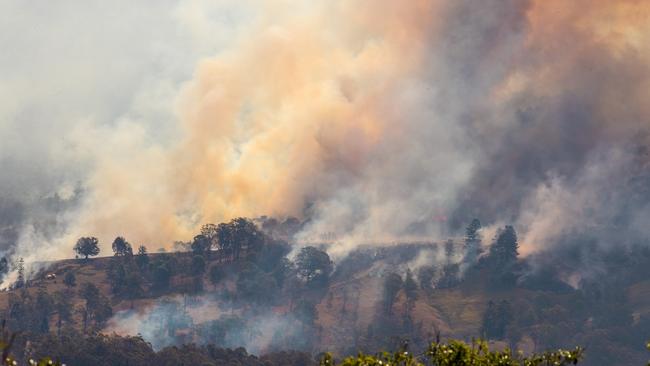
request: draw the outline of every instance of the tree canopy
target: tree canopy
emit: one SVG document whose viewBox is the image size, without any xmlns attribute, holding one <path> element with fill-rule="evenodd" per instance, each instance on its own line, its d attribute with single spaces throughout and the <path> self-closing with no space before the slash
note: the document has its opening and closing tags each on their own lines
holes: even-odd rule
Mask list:
<svg viewBox="0 0 650 366">
<path fill-rule="evenodd" d="M 98 244 L 98 239 L 94 237 L 81 237 L 77 242 L 74 248 L 74 251 L 81 256 L 83 256 L 87 259 L 90 256 L 97 256 L 100 251 Z"/>
<path fill-rule="evenodd" d="M 460 341 L 453 340 L 447 343 L 433 342 L 424 355 L 415 355 L 405 350 L 392 353 L 384 352 L 375 356 L 362 354 L 354 357 L 349 357 L 337 364 L 331 354 L 325 354 L 320 362 L 320 366 L 382 366 L 386 365 L 407 366 L 423 366 L 427 365 L 446 366 L 468 366 L 472 365 L 489 366 L 544 366 L 548 365 L 561 366 L 576 365 L 583 357 L 583 351 L 580 347 L 573 350 L 561 350 L 526 356 L 520 353 L 516 353 L 508 348 L 501 351 L 490 350 L 487 341 L 476 341 L 470 344 Z"/>
<path fill-rule="evenodd" d="M 116 237 L 112 244 L 112 248 L 115 256 L 128 256 L 133 255 L 133 252 L 131 244 L 126 241 L 123 237 Z"/>
<path fill-rule="evenodd" d="M 309 284 L 323 284 L 327 282 L 331 273 L 333 270 L 333 263 L 326 252 L 314 247 L 310 246 L 301 249 L 296 258 L 295 262 L 298 275 Z"/>
</svg>

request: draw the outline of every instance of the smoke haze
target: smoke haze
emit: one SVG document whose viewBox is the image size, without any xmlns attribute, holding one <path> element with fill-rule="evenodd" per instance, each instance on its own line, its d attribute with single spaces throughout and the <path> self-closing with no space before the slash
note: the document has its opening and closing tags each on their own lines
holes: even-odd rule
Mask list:
<svg viewBox="0 0 650 366">
<path fill-rule="evenodd" d="M 31 259 L 67 257 L 78 236 L 96 235 L 106 247 L 117 234 L 154 248 L 192 237 L 202 223 L 224 221 L 236 216 L 291 215 L 310 220 L 299 240 L 316 241 L 331 233 L 337 238 L 330 252 L 341 255 L 362 242 L 452 236 L 474 216 L 489 224 L 514 223 L 520 234 L 523 255 L 564 244 L 566 236 L 613 226 L 627 233 L 622 242 L 647 239 L 650 198 L 643 182 L 647 181 L 650 77 L 650 4 L 641 0 L 603 1 L 451 1 L 419 0 L 410 2 L 357 0 L 351 1 L 247 2 L 166 2 L 153 9 L 128 4 L 89 2 L 67 6 L 25 5 L 11 1 L 0 4 L 0 45 L 9 57 L 0 57 L 0 141 L 0 240 L 4 248 Z M 625 244 L 605 239 L 603 245 Z"/>
</svg>

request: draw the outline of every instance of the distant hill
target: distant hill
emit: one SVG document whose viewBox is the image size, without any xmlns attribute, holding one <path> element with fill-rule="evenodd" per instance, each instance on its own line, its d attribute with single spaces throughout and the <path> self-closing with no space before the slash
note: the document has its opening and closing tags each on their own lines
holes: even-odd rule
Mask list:
<svg viewBox="0 0 650 366">
<path fill-rule="evenodd" d="M 141 334 L 157 348 L 174 344 L 212 342 L 227 347 L 244 346 L 258 354 L 280 349 L 298 349 L 313 353 L 326 350 L 341 354 L 355 353 L 359 349 L 370 351 L 381 348 L 393 349 L 409 338 L 412 347 L 419 348 L 437 336 L 469 340 L 474 337 L 487 336 L 499 347 L 512 346 L 530 353 L 561 345 L 569 347 L 582 343 L 587 349 L 587 364 L 603 364 L 588 356 L 599 352 L 596 346 L 611 352 L 626 354 L 625 362 L 644 361 L 643 342 L 650 328 L 646 328 L 650 314 L 650 280 L 642 278 L 626 284 L 617 291 L 618 298 L 609 298 L 604 287 L 592 291 L 587 288 L 575 290 L 565 284 L 559 285 L 550 278 L 520 280 L 515 285 L 495 285 L 493 269 L 481 264 L 468 270 L 452 285 L 427 288 L 420 271 L 433 266 L 417 264 L 419 256 L 438 247 L 434 244 L 420 244 L 412 246 L 377 248 L 358 251 L 339 263 L 327 281 L 310 288 L 286 273 L 281 286 L 274 279 L 269 297 L 255 295 L 267 291 L 264 279 L 278 276 L 275 264 L 265 268 L 260 258 L 272 258 L 269 253 L 259 257 L 245 257 L 237 261 L 225 261 L 214 255 L 201 256 L 206 261 L 200 274 L 193 271 L 197 255 L 189 252 L 147 254 L 149 270 L 143 272 L 140 292 L 135 297 L 115 292 L 115 266 L 135 267 L 136 258 L 112 257 L 68 260 L 53 262 L 27 282 L 26 287 L 0 292 L 0 305 L 7 319 L 13 318 L 11 303 L 25 297 L 36 299 L 40 292 L 65 294 L 73 308 L 71 320 L 64 323 L 79 330 L 83 329 L 86 301 L 81 290 L 89 282 L 109 301 L 112 315 L 98 324 L 97 330 L 104 333 Z M 418 283 L 414 293 L 408 295 L 404 285 L 397 290 L 388 311 L 384 307 L 387 277 L 393 272 L 404 278 L 411 268 Z M 159 263 L 174 263 L 168 286 L 157 289 L 152 276 Z M 58 325 L 57 310 L 53 309 L 47 318 L 49 331 L 55 332 Z M 64 284 L 64 278 L 72 272 L 77 284 L 71 287 Z M 211 281 L 212 271 L 218 274 L 219 280 Z M 499 331 L 498 318 L 505 322 Z M 286 271 L 296 271 L 294 264 Z"/>
</svg>

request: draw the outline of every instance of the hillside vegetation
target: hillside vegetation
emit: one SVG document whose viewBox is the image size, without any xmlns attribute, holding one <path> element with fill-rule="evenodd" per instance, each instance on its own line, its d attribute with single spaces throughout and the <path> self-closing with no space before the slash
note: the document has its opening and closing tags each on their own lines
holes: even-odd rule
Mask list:
<svg viewBox="0 0 650 366">
<path fill-rule="evenodd" d="M 480 223 L 472 222 L 464 239 L 442 243 L 418 243 L 359 249 L 334 264 L 324 249 L 313 246 L 303 248 L 290 256 L 290 226 L 297 223 L 256 223 L 242 218 L 226 224 L 208 226 L 190 242 L 178 244 L 178 252 L 150 253 L 142 246 L 135 251 L 125 239 L 116 238 L 113 257 L 86 258 L 79 250 L 80 258 L 49 263 L 32 276 L 22 273 L 11 289 L 0 293 L 0 303 L 11 330 L 22 332 L 15 345 L 22 353 L 36 357 L 50 356 L 63 359 L 82 350 L 67 343 L 89 335 L 85 349 L 135 346 L 141 342 L 152 356 L 156 352 L 175 357 L 188 353 L 214 360 L 241 346 L 267 360 L 276 357 L 303 365 L 316 360 L 319 352 L 330 351 L 337 357 L 363 352 L 370 354 L 384 350 L 406 349 L 418 354 L 426 351 L 437 337 L 467 341 L 481 336 L 497 349 L 518 349 L 526 354 L 567 347 L 585 346 L 587 365 L 642 364 L 645 360 L 645 340 L 650 339 L 650 251 L 632 246 L 623 256 L 596 252 L 605 265 L 617 265 L 625 270 L 584 279 L 574 288 L 561 279 L 563 262 L 553 262 L 531 270 L 531 263 L 518 257 L 516 233 L 512 227 L 504 228 L 490 245 L 481 242 Z M 83 237 L 78 248 L 90 243 L 94 241 Z M 234 354 L 250 357 L 242 348 Z"/>
</svg>

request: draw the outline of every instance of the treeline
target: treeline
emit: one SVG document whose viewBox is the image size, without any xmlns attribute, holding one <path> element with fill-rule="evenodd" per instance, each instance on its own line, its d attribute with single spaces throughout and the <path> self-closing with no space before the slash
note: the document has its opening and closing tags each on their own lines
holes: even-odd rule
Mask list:
<svg viewBox="0 0 650 366">
<path fill-rule="evenodd" d="M 239 218 L 217 225 L 204 225 L 199 233 L 186 246 L 190 252 L 182 253 L 150 253 L 144 245 L 135 249 L 124 237 L 118 237 L 112 242 L 113 256 L 96 264 L 95 268 L 104 269 L 111 294 L 100 291 L 101 284 L 79 283 L 72 265 L 61 275 L 65 288 L 50 294 L 42 288 L 32 292 L 32 285 L 24 283 L 8 295 L 9 299 L 5 315 L 12 329 L 35 334 L 61 333 L 73 329 L 89 334 L 101 331 L 115 314 L 113 306 L 122 300 L 132 304 L 141 299 L 158 299 L 167 295 L 185 295 L 191 298 L 209 295 L 231 310 L 229 315 L 200 324 L 195 324 L 184 308 L 173 301 L 161 302 L 160 312 L 152 313 L 154 323 L 159 325 L 157 336 L 162 344 L 179 344 L 185 342 L 216 343 L 222 345 L 232 341 L 235 335 L 250 329 L 260 314 L 271 313 L 274 306 L 288 306 L 286 313 L 292 326 L 274 339 L 272 346 L 278 349 L 294 349 L 311 350 L 317 339 L 317 330 L 314 324 L 317 317 L 316 306 L 327 291 L 334 264 L 325 251 L 314 247 L 303 247 L 291 261 L 286 257 L 292 247 L 284 240 L 275 238 L 265 233 L 251 220 Z M 99 243 L 94 237 L 79 238 L 75 250 L 82 265 L 88 258 L 99 253 Z"/>
<path fill-rule="evenodd" d="M 25 335 L 11 334 L 3 329 L 3 337 L 0 343 L 0 351 L 4 351 L 2 365 L 13 366 L 24 364 L 44 366 L 48 365 L 103 366 L 146 366 L 211 365 L 254 366 L 359 366 L 363 365 L 372 366 L 388 365 L 417 366 L 433 365 L 446 366 L 478 365 L 489 366 L 542 366 L 546 365 L 565 366 L 577 364 L 583 357 L 583 349 L 565 350 L 526 355 L 508 350 L 491 350 L 486 341 L 474 341 L 470 344 L 455 340 L 444 342 L 437 341 L 430 344 L 425 352 L 418 354 L 411 353 L 406 345 L 395 352 L 381 352 L 374 355 L 361 354 L 338 361 L 328 352 L 313 357 L 305 352 L 287 351 L 269 353 L 260 357 L 248 354 L 244 348 L 230 349 L 220 348 L 213 345 L 202 346 L 193 344 L 168 347 L 156 352 L 145 340 L 138 336 L 103 335 L 99 334 L 87 335 L 68 330 L 59 336 L 45 335 L 28 337 L 32 340 L 27 343 Z M 18 344 L 23 344 L 25 349 L 24 355 L 25 363 L 19 362 L 20 357 L 15 357 L 11 351 Z"/>
<path fill-rule="evenodd" d="M 514 348 L 524 341 L 537 350 L 582 345 L 590 350 L 586 360 L 593 365 L 616 365 L 639 364 L 644 357 L 644 341 L 650 338 L 650 314 L 634 310 L 631 296 L 642 296 L 634 286 L 650 279 L 650 250 L 645 243 L 615 247 L 598 246 L 594 240 L 575 238 L 577 245 L 558 248 L 539 257 L 520 259 L 517 234 L 513 226 L 506 226 L 499 230 L 489 245 L 484 245 L 479 220 L 473 220 L 467 228 L 464 240 L 414 248 L 404 247 L 392 249 L 385 257 L 402 256 L 401 263 L 407 263 L 426 251 L 442 252 L 434 263 L 422 265 L 415 274 L 408 270 L 383 273 L 383 290 L 375 320 L 366 333 L 358 338 L 362 348 L 372 349 L 378 345 L 385 348 L 395 344 L 394 339 L 419 339 L 427 334 L 412 314 L 414 303 L 419 297 L 432 298 L 447 296 L 445 291 L 458 289 L 470 295 L 480 293 L 487 297 L 477 335 L 486 339 L 502 341 Z M 353 254 L 338 267 L 366 266 L 363 256 Z M 573 275 L 580 280 L 572 286 L 563 281 Z M 400 308 L 396 308 L 396 301 L 401 294 L 405 300 Z M 590 266 L 580 268 L 586 261 Z"/>
<path fill-rule="evenodd" d="M 425 352 L 432 332 L 418 320 L 414 310 L 418 301 L 428 302 L 458 288 L 468 294 L 479 291 L 485 300 L 475 336 L 501 341 L 515 349 L 522 342 L 532 342 L 535 350 L 554 349 L 563 346 L 583 345 L 588 348 L 587 362 L 597 365 L 634 364 L 644 357 L 643 341 L 650 338 L 650 316 L 631 309 L 627 289 L 630 285 L 650 278 L 650 251 L 643 245 L 606 250 L 586 243 L 580 253 L 552 252 L 547 260 L 533 263 L 519 257 L 519 245 L 515 227 L 504 226 L 488 245 L 484 245 L 480 220 L 472 220 L 466 228 L 464 239 L 437 243 L 355 251 L 335 266 L 327 253 L 319 247 L 301 248 L 291 260 L 286 255 L 292 250 L 285 238 L 300 225 L 294 222 L 279 227 L 277 223 L 258 225 L 249 219 L 240 218 L 218 225 L 205 225 L 191 241 L 177 244 L 185 253 L 150 253 L 145 246 L 134 247 L 123 237 L 116 238 L 112 246 L 114 257 L 102 262 L 111 290 L 110 299 L 93 284 L 78 282 L 72 270 L 63 274 L 64 289 L 51 294 L 44 291 L 17 291 L 11 294 L 6 316 L 12 328 L 44 337 L 51 333 L 59 335 L 72 331 L 92 334 L 103 329 L 114 313 L 112 307 L 116 302 L 158 298 L 165 295 L 182 294 L 190 298 L 206 295 L 218 299 L 224 313 L 220 318 L 196 324 L 186 311 L 185 304 L 165 303 L 159 317 L 150 319 L 162 345 L 197 342 L 201 348 L 212 342 L 220 347 L 234 347 L 242 336 L 255 333 L 254 324 L 266 313 L 290 314 L 289 325 L 268 336 L 270 349 L 296 349 L 309 353 L 318 352 L 323 330 L 319 326 L 317 304 L 339 314 L 340 326 L 355 326 L 359 317 L 358 306 L 351 306 L 359 295 L 341 286 L 356 274 L 369 269 L 378 261 L 385 261 L 384 270 L 369 275 L 380 277 L 381 292 L 376 301 L 375 312 L 369 325 L 349 331 L 341 354 L 355 354 L 359 349 L 371 354 L 380 349 L 392 349 L 408 339 L 414 352 Z M 576 257 L 587 256 L 598 268 L 572 287 L 563 281 Z M 76 248 L 80 263 L 99 252 L 98 241 L 93 238 L 81 238 Z M 435 251 L 435 259 L 412 270 L 405 267 L 425 251 Z M 332 281 L 341 288 L 338 301 L 334 301 Z M 74 305 L 69 299 L 81 299 L 81 304 Z"/>
<path fill-rule="evenodd" d="M 318 364 L 317 360 L 309 354 L 295 351 L 272 352 L 262 356 L 251 355 L 243 348 L 230 349 L 218 347 L 212 344 L 206 345 L 188 344 L 166 347 L 156 352 L 149 343 L 139 336 L 125 336 L 98 334 L 85 334 L 72 329 L 68 329 L 58 335 L 47 334 L 13 333 L 5 331 L 0 346 L 4 356 L 1 364 L 6 366 L 31 365 L 48 366 L 52 365 L 97 366 L 168 366 L 191 365 L 274 366 L 314 366 Z"/>
</svg>

